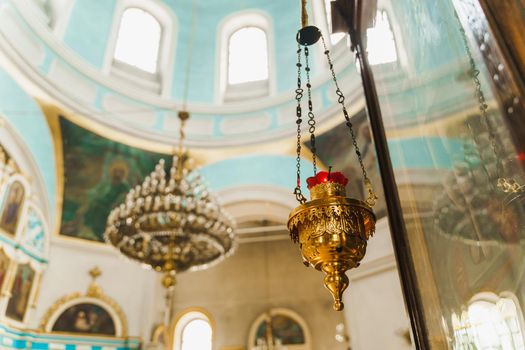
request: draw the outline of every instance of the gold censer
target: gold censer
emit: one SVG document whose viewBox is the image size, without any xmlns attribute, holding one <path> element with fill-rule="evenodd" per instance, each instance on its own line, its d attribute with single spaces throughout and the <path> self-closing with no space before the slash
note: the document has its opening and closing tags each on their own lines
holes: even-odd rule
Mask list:
<svg viewBox="0 0 525 350">
<path fill-rule="evenodd" d="M 350 282 L 345 272 L 358 266 L 366 253 L 367 241 L 374 234 L 376 218 L 372 209 L 377 199 L 364 166 L 351 119 L 346 109 L 345 98 L 338 84 L 329 52 L 321 32 L 318 27 L 307 25 L 306 0 L 302 0 L 302 26 L 297 35 L 297 65 L 298 76 L 296 89 L 297 159 L 297 181 L 294 193 L 300 205 L 291 212 L 288 222 L 288 227 L 292 240 L 299 244 L 304 264 L 315 268 L 325 274 L 324 285 L 332 293 L 334 300 L 334 309 L 340 312 L 343 308 L 342 295 Z M 341 107 L 355 150 L 363 176 L 364 184 L 368 191 L 368 198 L 364 201 L 346 197 L 346 187 L 348 180 L 341 172 L 322 171 L 317 173 L 316 124 L 311 91 L 309 56 L 309 47 L 321 39 L 336 90 L 337 100 Z M 314 176 L 307 179 L 311 200 L 307 201 L 301 190 L 301 151 L 302 147 L 301 128 L 304 116 L 308 119 L 309 143 L 312 154 Z M 306 92 L 302 89 L 302 70 L 303 64 L 306 78 Z M 301 102 L 304 95 L 308 98 L 307 109 L 304 114 Z M 304 63 L 301 59 L 304 51 Z M 347 152 L 342 148 L 340 152 Z"/>
<path fill-rule="evenodd" d="M 366 252 L 367 240 L 374 234 L 376 218 L 370 206 L 362 201 L 346 197 L 345 185 L 331 180 L 321 182 L 311 187 L 311 200 L 299 206 L 292 211 L 289 217 L 288 226 L 293 241 L 299 244 L 304 264 L 315 268 L 325 274 L 324 285 L 332 293 L 334 300 L 334 309 L 338 311 L 343 310 L 342 293 L 348 286 L 349 280 L 345 273 L 347 270 L 358 267 Z M 326 172 L 321 172 L 317 174 L 326 176 Z"/>
</svg>

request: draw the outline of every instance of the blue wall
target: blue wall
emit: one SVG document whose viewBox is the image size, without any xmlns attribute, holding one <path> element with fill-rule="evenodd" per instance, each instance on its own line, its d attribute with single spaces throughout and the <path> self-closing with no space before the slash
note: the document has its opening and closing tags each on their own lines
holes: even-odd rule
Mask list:
<svg viewBox="0 0 525 350">
<path fill-rule="evenodd" d="M 102 67 L 112 24 L 114 8 L 115 8 L 115 0 L 75 0 L 73 8 L 70 15 L 68 29 L 65 34 L 64 39 L 65 44 L 66 44 L 88 62 L 98 68 Z"/>
<path fill-rule="evenodd" d="M 273 20 L 272 29 L 275 39 L 275 47 L 269 49 L 276 53 L 275 73 L 277 92 L 289 91 L 293 86 L 295 77 L 296 46 L 295 37 L 299 22 L 299 1 L 272 1 L 250 0 L 239 1 L 223 0 L 200 2 L 197 7 L 195 30 L 193 37 L 194 54 L 192 55 L 191 78 L 188 100 L 194 102 L 214 102 L 215 82 L 218 53 L 217 31 L 220 23 L 227 16 L 239 11 L 254 9 L 264 12 Z M 64 40 L 69 47 L 88 62 L 97 68 L 102 67 L 114 16 L 115 0 L 76 0 L 71 15 Z M 191 22 L 192 0 L 163 1 L 176 17 L 178 30 L 174 45 L 175 51 L 172 94 L 174 98 L 181 100 L 183 96 L 184 84 L 188 54 L 189 31 L 192 27 Z"/>
</svg>

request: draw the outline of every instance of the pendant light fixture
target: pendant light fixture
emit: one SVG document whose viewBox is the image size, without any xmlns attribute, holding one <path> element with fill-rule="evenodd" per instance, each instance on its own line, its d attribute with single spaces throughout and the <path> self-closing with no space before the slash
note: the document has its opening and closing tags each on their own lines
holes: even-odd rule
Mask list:
<svg viewBox="0 0 525 350">
<path fill-rule="evenodd" d="M 372 209 L 377 199 L 363 163 L 352 122 L 345 106 L 345 97 L 338 84 L 330 54 L 321 31 L 316 26 L 309 26 L 306 0 L 302 0 L 302 27 L 297 34 L 297 69 L 298 75 L 296 92 L 297 156 L 297 181 L 294 193 L 300 205 L 291 212 L 288 222 L 288 227 L 293 241 L 299 243 L 304 264 L 325 273 L 324 284 L 334 298 L 333 308 L 338 311 L 343 310 L 342 294 L 349 284 L 345 271 L 357 267 L 366 253 L 367 241 L 374 234 L 376 218 Z M 335 87 L 335 92 L 343 113 L 362 173 L 364 184 L 367 189 L 368 197 L 365 201 L 347 197 L 345 188 L 349 180 L 341 173 L 329 171 L 317 172 L 316 125 L 310 77 L 309 47 L 315 44 L 321 40 Z M 302 100 L 305 94 L 302 83 L 303 63 L 306 77 L 307 110 L 306 115 L 313 159 L 313 176 L 308 178 L 307 182 L 311 197 L 309 202 L 302 193 L 301 184 L 301 127 L 303 120 Z M 304 63 L 301 59 L 304 53 Z"/>
</svg>

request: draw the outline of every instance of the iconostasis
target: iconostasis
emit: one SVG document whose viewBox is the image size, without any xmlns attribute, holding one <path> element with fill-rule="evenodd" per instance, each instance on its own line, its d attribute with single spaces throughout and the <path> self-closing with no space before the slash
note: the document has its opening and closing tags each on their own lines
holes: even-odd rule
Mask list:
<svg viewBox="0 0 525 350">
<path fill-rule="evenodd" d="M 64 296 L 51 305 L 47 305 L 48 310 L 42 319 L 39 330 L 27 331 L 36 321 L 36 311 L 42 286 L 42 277 L 49 265 L 50 245 L 49 219 L 44 216 L 41 202 L 35 195 L 35 185 L 38 181 L 22 169 L 31 169 L 24 164 L 21 167 L 5 147 L 0 146 L 0 344 L 21 349 L 39 346 L 73 346 L 79 343 L 86 343 L 85 335 L 110 337 L 115 339 L 86 340 L 96 345 L 98 343 L 113 347 L 138 348 L 139 340 L 127 338 L 127 322 L 123 311 L 115 301 L 105 294 L 95 281 L 101 272 L 94 268 L 90 273 L 93 279 L 85 293 L 76 292 Z M 57 284 L 68 282 L 65 278 Z M 10 148 L 14 148 L 15 144 L 9 144 Z M 45 335 L 39 332 L 52 333 Z M 15 147 L 14 152 L 19 152 Z"/>
</svg>

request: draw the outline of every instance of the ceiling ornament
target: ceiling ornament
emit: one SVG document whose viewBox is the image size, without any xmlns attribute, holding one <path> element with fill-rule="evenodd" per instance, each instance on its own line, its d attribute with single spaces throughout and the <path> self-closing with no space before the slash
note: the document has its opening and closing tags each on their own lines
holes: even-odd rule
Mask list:
<svg viewBox="0 0 525 350">
<path fill-rule="evenodd" d="M 349 269 L 358 267 L 366 252 L 367 240 L 374 233 L 376 218 L 372 209 L 377 198 L 363 164 L 352 123 L 345 105 L 345 98 L 338 84 L 329 52 L 322 34 L 317 27 L 308 25 L 308 17 L 306 7 L 306 0 L 302 0 L 302 26 L 297 35 L 298 48 L 297 53 L 298 60 L 297 65 L 298 74 L 296 94 L 297 152 L 297 181 L 294 193 L 300 205 L 290 213 L 288 227 L 293 241 L 299 243 L 304 264 L 325 273 L 324 284 L 334 297 L 334 309 L 338 311 L 343 310 L 342 294 L 349 284 L 349 280 L 345 273 Z M 316 124 L 311 93 L 309 54 L 309 47 L 321 40 L 335 86 L 338 102 L 341 106 L 362 172 L 365 186 L 368 190 L 368 198 L 364 201 L 346 197 L 345 187 L 348 181 L 342 173 L 327 171 L 317 172 L 315 133 Z M 306 95 L 308 99 L 307 122 L 310 135 L 310 146 L 313 157 L 313 176 L 307 179 L 312 200 L 308 201 L 301 192 L 301 126 L 303 119 L 303 112 L 301 101 L 305 92 L 302 85 L 302 70 L 303 64 L 301 60 L 303 51 L 306 80 Z"/>
</svg>

